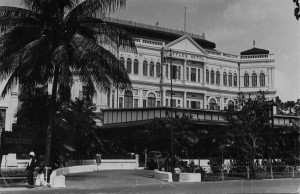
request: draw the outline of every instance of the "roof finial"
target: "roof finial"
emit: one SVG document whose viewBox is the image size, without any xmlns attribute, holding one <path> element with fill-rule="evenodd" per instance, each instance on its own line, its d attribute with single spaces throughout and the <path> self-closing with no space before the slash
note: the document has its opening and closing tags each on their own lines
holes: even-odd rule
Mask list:
<svg viewBox="0 0 300 194">
<path fill-rule="evenodd" d="M 155 24 L 156 28 L 159 24 L 158 19 Z"/>
<path fill-rule="evenodd" d="M 255 47 L 255 40 L 253 40 L 253 47 Z"/>
</svg>

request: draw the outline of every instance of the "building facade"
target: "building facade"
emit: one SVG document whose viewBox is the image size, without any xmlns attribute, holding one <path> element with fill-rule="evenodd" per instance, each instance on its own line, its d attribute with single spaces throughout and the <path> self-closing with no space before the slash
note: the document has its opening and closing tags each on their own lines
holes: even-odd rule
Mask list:
<svg viewBox="0 0 300 194">
<path fill-rule="evenodd" d="M 134 35 L 137 48 L 137 53 L 132 52 L 125 48 L 118 48 L 114 45 L 108 46 L 105 42 L 106 37 L 99 37 L 99 43 L 104 45 L 122 61 L 129 75 L 132 82 L 132 90 L 128 91 L 121 91 L 115 88 L 106 93 L 99 92 L 92 98 L 97 107 L 97 112 L 101 112 L 102 108 L 126 108 L 171 106 L 187 108 L 200 109 L 223 110 L 235 104 L 239 92 L 243 92 L 246 97 L 254 97 L 259 90 L 268 91 L 267 98 L 274 99 L 276 94 L 275 83 L 275 60 L 273 55 L 266 50 L 255 48 L 242 52 L 241 55 L 236 55 L 219 52 L 216 48 L 215 43 L 206 40 L 204 36 L 186 33 L 169 29 L 132 22 L 107 18 L 107 23 L 122 27 Z M 85 86 L 79 83 L 74 85 L 73 90 L 73 98 L 78 97 L 86 97 L 87 93 Z M 172 103 L 171 100 L 171 80 L 172 82 Z"/>
<path fill-rule="evenodd" d="M 129 32 L 134 36 L 137 49 L 136 53 L 126 48 L 119 48 L 115 45 L 107 44 L 109 38 L 104 36 L 99 37 L 98 42 L 103 45 L 114 54 L 123 62 L 132 82 L 132 90 L 128 91 L 123 91 L 113 88 L 106 93 L 99 91 L 95 95 L 91 96 L 85 84 L 81 82 L 78 76 L 74 74 L 74 84 L 71 90 L 71 95 L 72 99 L 89 97 L 97 107 L 96 112 L 101 113 L 101 109 L 114 108 L 125 108 L 169 106 L 187 108 L 196 109 L 201 109 L 222 110 L 234 105 L 239 92 L 243 92 L 244 95 L 255 96 L 259 90 L 269 91 L 268 98 L 275 98 L 276 91 L 275 86 L 275 60 L 273 55 L 266 50 L 255 48 L 242 52 L 240 56 L 221 52 L 216 49 L 216 44 L 210 41 L 206 40 L 204 35 L 192 34 L 156 26 L 152 26 L 134 22 L 114 19 L 110 18 L 106 18 L 106 22 L 122 28 Z M 18 104 L 18 85 L 8 95 L 0 100 L 0 127 L 8 131 L 12 131 L 12 125 L 16 120 L 14 116 L 16 112 Z M 4 80 L 0 86 L 1 92 L 5 84 Z M 171 80 L 172 82 L 172 103 L 171 100 Z M 51 83 L 48 87 L 49 94 L 51 91 Z"/>
</svg>

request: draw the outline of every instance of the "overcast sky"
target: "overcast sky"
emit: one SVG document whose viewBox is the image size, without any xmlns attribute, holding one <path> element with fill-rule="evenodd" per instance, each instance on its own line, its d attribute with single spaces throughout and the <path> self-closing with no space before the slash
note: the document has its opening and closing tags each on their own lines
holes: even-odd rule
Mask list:
<svg viewBox="0 0 300 194">
<path fill-rule="evenodd" d="M 183 30 L 184 26 L 184 8 L 186 5 L 187 11 L 187 31 L 198 34 L 205 33 L 207 40 L 212 41 L 216 43 L 216 49 L 223 52 L 234 54 L 238 54 L 242 51 L 252 48 L 253 40 L 256 40 L 256 47 L 266 49 L 275 54 L 276 84 L 277 94 L 283 101 L 300 99 L 300 21 L 297 21 L 293 15 L 295 6 L 291 0 L 193 0 L 127 0 L 127 4 L 126 9 L 117 12 L 111 16 L 117 18 L 153 25 L 158 21 L 159 26 L 175 29 Z M 16 0 L 0 0 L 0 5 L 17 5 Z"/>
</svg>

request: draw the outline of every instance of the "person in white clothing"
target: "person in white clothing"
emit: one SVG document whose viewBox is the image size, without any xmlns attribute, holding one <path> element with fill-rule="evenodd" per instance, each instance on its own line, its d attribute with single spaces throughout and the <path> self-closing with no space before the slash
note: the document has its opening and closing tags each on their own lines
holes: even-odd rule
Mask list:
<svg viewBox="0 0 300 194">
<path fill-rule="evenodd" d="M 49 186 L 49 185 L 44 179 L 44 175 L 45 163 L 43 155 L 40 155 L 39 157 L 37 169 L 37 175 L 35 184 L 37 187 L 42 186 L 40 185 L 47 187 L 45 186 Z"/>
</svg>

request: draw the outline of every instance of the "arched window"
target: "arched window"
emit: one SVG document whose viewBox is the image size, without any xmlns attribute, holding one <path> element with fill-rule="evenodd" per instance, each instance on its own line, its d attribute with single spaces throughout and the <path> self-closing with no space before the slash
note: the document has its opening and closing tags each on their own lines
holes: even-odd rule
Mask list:
<svg viewBox="0 0 300 194">
<path fill-rule="evenodd" d="M 124 104 L 124 108 L 132 108 L 133 106 L 133 95 L 131 91 L 126 91 L 125 93 Z"/>
<path fill-rule="evenodd" d="M 216 84 L 219 85 L 220 85 L 220 72 L 218 70 L 216 73 Z"/>
<path fill-rule="evenodd" d="M 265 74 L 264 73 L 260 73 L 260 86 L 265 86 Z"/>
<path fill-rule="evenodd" d="M 228 75 L 228 80 L 229 86 L 232 86 L 232 74 L 230 72 Z"/>
<path fill-rule="evenodd" d="M 120 62 L 123 66 L 124 64 L 124 58 L 122 57 L 120 57 Z"/>
<path fill-rule="evenodd" d="M 148 76 L 148 65 L 147 61 L 143 61 L 143 74 L 144 76 Z"/>
<path fill-rule="evenodd" d="M 209 70 L 206 69 L 206 83 L 209 83 Z"/>
<path fill-rule="evenodd" d="M 244 87 L 249 87 L 249 76 L 246 72 L 244 75 Z"/>
<path fill-rule="evenodd" d="M 215 100 L 214 99 L 210 99 L 209 104 L 210 110 L 217 110 L 217 104 Z"/>
<path fill-rule="evenodd" d="M 150 76 L 152 76 L 153 78 L 154 74 L 154 62 L 150 62 Z"/>
<path fill-rule="evenodd" d="M 138 74 L 139 68 L 139 62 L 136 58 L 134 61 L 134 74 Z"/>
<path fill-rule="evenodd" d="M 225 71 L 223 74 L 223 85 L 225 85 L 226 87 L 227 83 L 227 73 Z"/>
<path fill-rule="evenodd" d="M 156 65 L 156 77 L 160 77 L 160 76 L 161 68 L 160 70 L 161 67 L 159 62 L 157 62 Z"/>
<path fill-rule="evenodd" d="M 231 100 L 229 100 L 227 104 L 228 104 L 228 109 L 230 110 L 234 109 L 234 102 Z"/>
<path fill-rule="evenodd" d="M 155 107 L 156 102 L 156 98 L 154 93 L 149 93 L 148 96 L 148 107 Z"/>
<path fill-rule="evenodd" d="M 211 84 L 214 84 L 214 72 L 215 71 L 211 70 Z"/>
<path fill-rule="evenodd" d="M 258 74 L 254 73 L 252 75 L 252 86 L 255 86 L 253 87 L 257 86 L 257 75 Z"/>
<path fill-rule="evenodd" d="M 127 73 L 131 73 L 132 67 L 132 62 L 130 58 L 128 58 L 127 61 Z"/>
<path fill-rule="evenodd" d="M 238 74 L 234 73 L 234 85 L 236 88 L 237 84 L 237 75 Z"/>
</svg>

